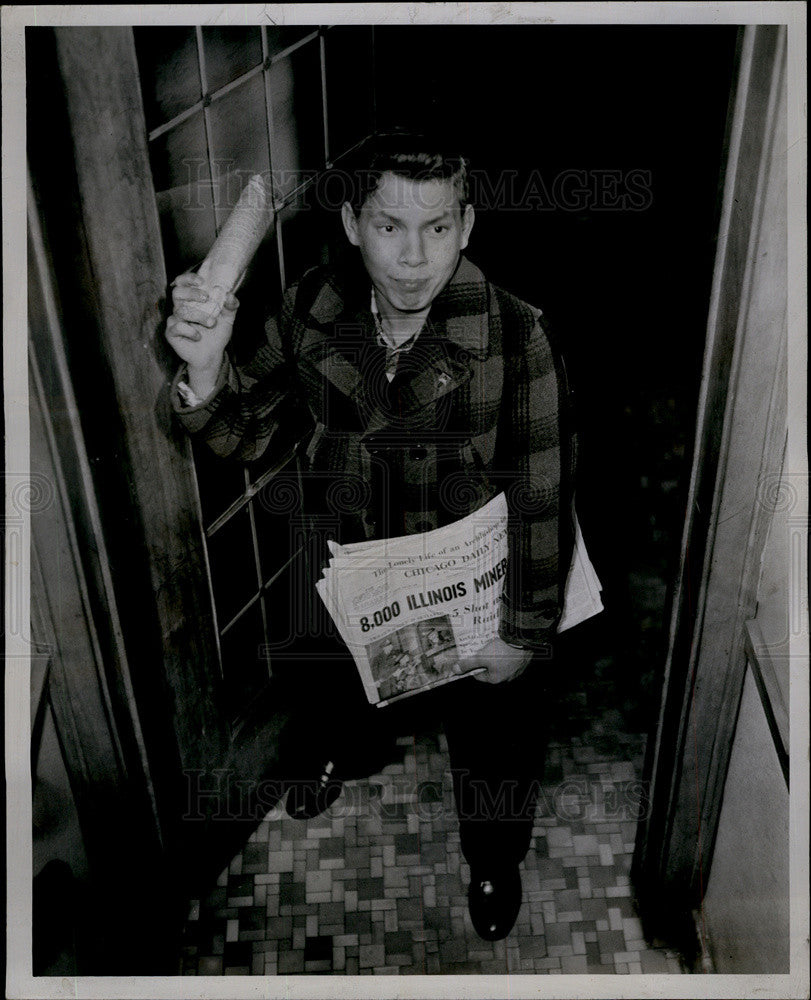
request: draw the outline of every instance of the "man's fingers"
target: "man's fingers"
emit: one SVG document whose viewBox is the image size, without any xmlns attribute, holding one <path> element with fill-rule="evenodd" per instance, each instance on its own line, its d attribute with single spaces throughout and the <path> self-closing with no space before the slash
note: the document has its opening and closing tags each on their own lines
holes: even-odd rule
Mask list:
<svg viewBox="0 0 811 1000">
<path fill-rule="evenodd" d="M 183 338 L 194 341 L 199 341 L 202 336 L 202 332 L 196 325 L 179 320 L 175 315 L 171 315 L 167 321 L 167 337 L 171 339 L 176 337 Z"/>
<path fill-rule="evenodd" d="M 480 666 L 486 669 L 482 672 L 475 675 L 476 679 L 484 683 L 495 684 L 509 683 L 524 672 L 530 659 L 516 660 L 512 657 L 496 656 L 489 655 L 485 656 L 479 655 L 463 661 L 466 668 Z"/>
<path fill-rule="evenodd" d="M 496 684 L 500 682 L 500 678 L 493 675 L 488 671 L 484 671 L 473 675 L 474 679 L 482 683 L 492 684 Z"/>
<path fill-rule="evenodd" d="M 231 293 L 228 293 L 224 301 L 224 308 L 225 308 L 231 311 L 236 311 L 238 308 L 240 303 L 236 296 Z"/>
<path fill-rule="evenodd" d="M 175 278 L 170 287 L 175 288 L 199 286 L 205 286 L 205 281 L 200 275 L 193 272 L 185 272 Z"/>
<path fill-rule="evenodd" d="M 217 320 L 217 316 L 211 316 L 210 311 L 194 301 L 180 301 L 175 304 L 175 313 L 179 319 L 192 323 L 207 327 L 212 327 L 216 325 Z"/>
<path fill-rule="evenodd" d="M 491 682 L 491 675 L 489 665 L 477 656 L 475 655 L 462 661 L 464 668 L 470 671 L 478 671 L 472 675 L 477 681 Z"/>
<path fill-rule="evenodd" d="M 209 295 L 205 288 L 201 285 L 180 285 L 173 287 L 172 297 L 174 302 L 182 302 L 186 301 L 197 302 L 203 302 L 208 301 Z"/>
</svg>

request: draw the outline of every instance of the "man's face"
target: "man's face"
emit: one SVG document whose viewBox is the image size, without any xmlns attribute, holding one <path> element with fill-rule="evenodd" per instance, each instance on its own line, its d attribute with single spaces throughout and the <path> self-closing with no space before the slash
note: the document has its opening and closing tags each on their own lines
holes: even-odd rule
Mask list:
<svg viewBox="0 0 811 1000">
<path fill-rule="evenodd" d="M 348 204 L 343 205 L 342 216 L 345 230 L 351 243 L 359 247 L 362 259 L 379 298 L 382 311 L 410 314 L 427 311 L 431 303 L 448 282 L 456 267 L 461 250 L 466 248 L 474 220 L 474 211 L 470 204 L 461 212 L 458 196 L 451 180 L 414 181 L 387 171 L 381 177 L 377 188 L 365 201 L 357 218 Z"/>
</svg>

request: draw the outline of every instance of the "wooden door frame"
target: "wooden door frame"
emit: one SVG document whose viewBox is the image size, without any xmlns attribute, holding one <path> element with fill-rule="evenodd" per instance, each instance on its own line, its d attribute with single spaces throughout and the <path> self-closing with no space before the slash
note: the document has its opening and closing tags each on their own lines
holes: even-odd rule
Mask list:
<svg viewBox="0 0 811 1000">
<path fill-rule="evenodd" d="M 109 373 L 106 403 L 119 417 L 121 455 L 117 458 L 127 473 L 133 515 L 151 588 L 140 610 L 158 632 L 162 664 L 170 686 L 171 718 L 182 768 L 215 766 L 225 738 L 217 702 L 220 665 L 216 635 L 210 611 L 212 603 L 201 514 L 189 443 L 173 423 L 167 390 L 175 363 L 163 339 L 167 285 L 158 213 L 152 182 L 140 85 L 132 28 L 55 28 L 55 44 L 70 128 L 87 262 L 90 273 L 98 345 Z"/>
<path fill-rule="evenodd" d="M 205 824 L 183 824 L 187 776 L 214 771 L 226 756 L 229 735 L 219 700 L 220 664 L 199 501 L 188 439 L 172 422 L 167 391 L 172 372 L 162 340 L 166 278 L 131 28 L 70 28 L 38 30 L 29 73 L 45 77 L 36 93 L 29 88 L 29 302 L 32 465 L 51 486 L 54 502 L 32 513 L 32 610 L 46 627 L 50 667 L 48 691 L 88 856 L 90 901 L 82 918 L 89 974 L 164 974 L 174 971 L 183 916 L 184 879 L 193 873 L 189 842 L 205 840 Z"/>
<path fill-rule="evenodd" d="M 32 650 L 48 659 L 42 696 L 50 705 L 76 808 L 88 865 L 87 878 L 74 879 L 74 911 L 71 915 L 75 962 L 80 972 L 99 974 L 171 972 L 181 916 L 167 881 L 165 823 L 160 814 L 147 759 L 141 719 L 133 707 L 131 665 L 125 648 L 83 437 L 66 364 L 59 311 L 33 194 L 29 190 L 29 408 L 31 480 L 42 492 L 30 515 L 31 619 Z M 163 913 L 154 915 L 154 900 L 157 893 L 166 894 Z M 34 928 L 47 916 L 34 912 Z"/>
<path fill-rule="evenodd" d="M 45 89 L 47 107 L 34 108 L 34 120 L 48 112 L 52 127 L 37 151 L 37 136 L 28 136 L 37 211 L 43 223 L 44 252 L 52 268 L 65 357 L 62 374 L 75 398 L 77 421 L 87 455 L 87 474 L 78 486 L 97 509 L 108 589 L 99 591 L 95 611 L 100 620 L 110 612 L 120 625 L 119 665 L 126 663 L 130 682 L 113 684 L 111 725 L 143 733 L 141 775 L 153 798 L 165 856 L 174 858 L 173 879 L 187 884 L 215 877 L 221 867 L 281 793 L 275 768 L 281 719 L 268 710 L 235 733 L 225 715 L 221 664 L 202 514 L 189 438 L 173 416 L 168 393 L 178 360 L 164 340 L 167 282 L 132 27 L 41 29 L 36 72 L 52 71 Z M 99 743 L 111 738 L 100 723 Z M 108 666 L 120 680 L 123 671 Z"/>
<path fill-rule="evenodd" d="M 739 41 L 738 78 L 729 122 L 723 196 L 691 476 L 677 582 L 672 602 L 670 631 L 659 722 L 648 748 L 644 775 L 650 784 L 649 807 L 639 829 L 632 874 L 647 933 L 676 940 L 689 952 L 696 944 L 691 912 L 699 906 L 707 882 L 746 668 L 746 621 L 755 615 L 758 566 L 771 511 L 761 502 L 764 477 L 779 473 L 786 424 L 778 374 L 785 361 L 787 268 L 785 143 L 786 27 L 763 25 L 743 28 Z"/>
<path fill-rule="evenodd" d="M 110 809 L 102 804 L 112 795 L 131 826 L 150 831 L 139 845 L 167 895 L 182 895 L 182 880 L 194 876 L 194 863 L 210 833 L 205 822 L 186 823 L 188 786 L 229 761 L 230 732 L 222 710 L 220 661 L 201 512 L 189 441 L 172 419 L 168 390 L 175 363 L 163 339 L 166 278 L 132 28 L 69 28 L 39 30 L 31 72 L 48 75 L 39 95 L 29 89 L 32 259 L 30 298 L 37 325 L 36 376 L 46 386 L 51 452 L 63 469 L 65 524 L 72 523 L 72 560 L 84 573 L 84 621 L 98 669 L 52 669 L 51 700 L 65 709 L 56 715 L 91 863 L 102 869 L 114 858 L 94 853 L 92 844 L 114 843 Z M 53 628 L 67 636 L 74 625 L 61 619 L 56 598 Z M 106 769 L 85 767 L 88 749 L 110 764 Z M 219 804 L 210 796 L 205 807 L 213 812 Z M 48 132 L 35 128 L 47 114 Z"/>
</svg>

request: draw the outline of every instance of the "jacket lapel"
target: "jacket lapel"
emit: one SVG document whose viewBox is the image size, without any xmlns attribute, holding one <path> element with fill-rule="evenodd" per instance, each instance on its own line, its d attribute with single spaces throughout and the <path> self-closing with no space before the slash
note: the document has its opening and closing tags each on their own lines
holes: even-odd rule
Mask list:
<svg viewBox="0 0 811 1000">
<path fill-rule="evenodd" d="M 488 350 L 488 303 L 486 282 L 479 269 L 461 256 L 459 264 L 450 281 L 433 303 L 426 325 L 410 353 L 401 357 L 399 380 L 401 411 L 394 415 L 370 393 L 361 370 L 362 353 L 374 340 L 376 331 L 369 307 L 369 282 L 354 278 L 344 299 L 340 283 L 327 280 L 311 306 L 299 348 L 299 355 L 304 364 L 301 369 L 305 383 L 312 379 L 312 389 L 320 382 L 322 395 L 325 385 L 340 397 L 351 403 L 366 433 L 385 432 L 395 418 L 400 431 L 418 411 L 430 406 L 469 382 L 472 376 L 470 358 L 484 359 Z"/>
<path fill-rule="evenodd" d="M 370 408 L 366 426 L 366 434 L 397 430 L 401 433 L 410 425 L 419 424 L 418 413 L 467 383 L 471 377 L 470 367 L 457 359 L 458 350 L 444 338 L 435 335 L 429 325 L 421 333 L 413 349 L 400 359 L 397 378 L 399 391 L 397 412 L 378 404 Z"/>
<path fill-rule="evenodd" d="M 330 330 L 308 325 L 301 340 L 299 355 L 306 368 L 314 371 L 316 379 L 325 380 L 340 394 L 354 400 L 360 393 L 363 379 L 360 367 L 361 353 L 370 334 L 358 323 L 347 323 Z"/>
</svg>

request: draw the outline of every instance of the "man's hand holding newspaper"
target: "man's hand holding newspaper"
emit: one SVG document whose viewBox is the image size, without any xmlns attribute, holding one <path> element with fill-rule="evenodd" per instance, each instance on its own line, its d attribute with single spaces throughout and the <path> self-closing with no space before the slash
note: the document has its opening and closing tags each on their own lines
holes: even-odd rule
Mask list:
<svg viewBox="0 0 811 1000">
<path fill-rule="evenodd" d="M 486 672 L 473 675 L 477 681 L 493 684 L 498 684 L 514 679 L 524 671 L 532 659 L 532 651 L 509 645 L 497 635 L 491 639 L 475 654 L 464 661 L 465 664 L 480 668 L 484 667 Z"/>
</svg>

